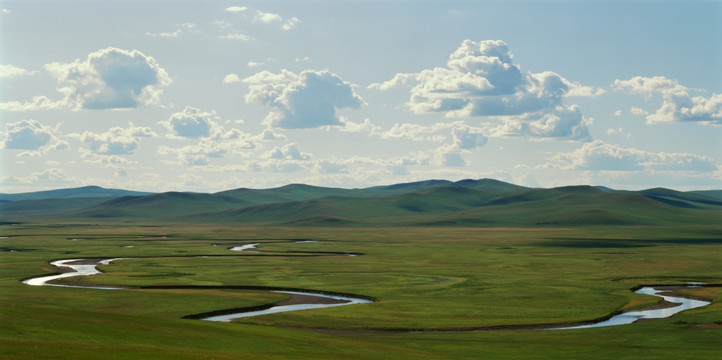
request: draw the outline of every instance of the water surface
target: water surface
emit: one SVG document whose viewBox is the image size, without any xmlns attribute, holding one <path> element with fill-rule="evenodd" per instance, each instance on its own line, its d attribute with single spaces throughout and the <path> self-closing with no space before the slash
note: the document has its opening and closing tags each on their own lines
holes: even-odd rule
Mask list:
<svg viewBox="0 0 722 360">
<path fill-rule="evenodd" d="M 686 310 L 702 307 L 710 304 L 710 302 L 685 298 L 677 296 L 672 296 L 661 294 L 677 287 L 648 287 L 642 287 L 635 293 L 657 296 L 672 304 L 671 307 L 656 309 L 632 311 L 626 312 L 612 317 L 606 320 L 595 323 L 565 327 L 554 328 L 551 330 L 578 329 L 630 324 L 643 319 L 657 319 L 666 318 Z"/>
</svg>

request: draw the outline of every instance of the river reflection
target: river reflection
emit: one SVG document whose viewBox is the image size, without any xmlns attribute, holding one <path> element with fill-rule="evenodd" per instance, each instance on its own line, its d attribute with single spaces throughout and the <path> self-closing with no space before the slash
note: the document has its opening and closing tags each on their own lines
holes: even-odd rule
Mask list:
<svg viewBox="0 0 722 360">
<path fill-rule="evenodd" d="M 229 322 L 234 319 L 292 311 L 316 309 L 356 304 L 369 303 L 373 301 L 364 299 L 351 297 L 330 295 L 306 292 L 286 291 L 274 291 L 274 292 L 290 294 L 337 300 L 341 302 L 333 303 L 307 303 L 291 305 L 284 305 L 274 306 L 264 310 L 241 312 L 230 314 L 206 317 L 200 320 L 210 321 Z"/>
<path fill-rule="evenodd" d="M 83 288 L 108 289 L 125 289 L 122 287 L 103 286 L 83 285 L 73 285 L 57 284 L 51 283 L 51 281 L 66 278 L 78 276 L 89 276 L 103 273 L 95 267 L 99 264 L 102 265 L 107 265 L 114 260 L 120 259 L 118 258 L 101 260 L 94 264 L 87 264 L 88 259 L 70 259 L 53 261 L 49 264 L 59 268 L 67 268 L 71 270 L 60 274 L 38 277 L 24 280 L 23 283 L 34 286 L 55 286 L 60 287 Z"/>
<path fill-rule="evenodd" d="M 251 249 L 255 249 L 257 245 L 260 245 L 257 243 L 253 243 L 255 244 L 246 244 L 244 245 L 231 247 L 230 250 L 235 251 L 243 251 Z"/>
<path fill-rule="evenodd" d="M 683 311 L 705 306 L 710 304 L 710 302 L 685 298 L 681 297 L 666 295 L 662 294 L 676 287 L 661 287 L 643 287 L 636 291 L 637 293 L 662 297 L 665 301 L 670 302 L 672 306 L 664 308 L 647 310 L 631 311 L 614 316 L 609 319 L 596 323 L 573 326 L 565 327 L 553 328 L 550 330 L 578 329 L 600 327 L 630 324 L 642 319 L 655 319 L 666 318 Z"/>
</svg>

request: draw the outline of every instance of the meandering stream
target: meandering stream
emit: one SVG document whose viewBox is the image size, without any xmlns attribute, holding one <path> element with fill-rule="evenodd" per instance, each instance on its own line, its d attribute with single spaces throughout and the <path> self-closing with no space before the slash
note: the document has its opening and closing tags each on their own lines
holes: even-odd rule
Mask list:
<svg viewBox="0 0 722 360">
<path fill-rule="evenodd" d="M 711 302 L 686 298 L 678 296 L 674 296 L 663 294 L 679 287 L 667 286 L 646 286 L 634 291 L 637 293 L 661 297 L 671 306 L 660 308 L 625 312 L 614 316 L 606 320 L 594 323 L 563 327 L 553 328 L 552 330 L 578 329 L 610 326 L 630 324 L 642 319 L 657 319 L 666 318 L 683 311 L 705 306 L 710 304 Z M 688 285 L 685 287 L 694 287 L 698 285 Z"/>
<path fill-rule="evenodd" d="M 645 310 L 632 311 L 621 313 L 603 321 L 569 326 L 548 326 L 547 330 L 563 330 L 610 326 L 630 324 L 642 319 L 656 319 L 665 318 L 686 310 L 702 307 L 710 304 L 711 302 L 670 295 L 669 292 L 680 286 L 647 286 L 637 289 L 637 293 L 661 297 L 667 306 Z M 235 319 L 284 312 L 332 307 L 373 302 L 371 300 L 349 296 L 333 295 L 302 291 L 270 290 L 276 292 L 289 294 L 303 300 L 297 303 L 289 304 L 270 305 L 261 309 L 231 311 L 207 316 L 193 317 L 202 320 L 228 322 Z M 124 287 L 105 285 L 69 285 L 53 283 L 55 280 L 72 277 L 97 275 L 103 273 L 95 266 L 102 265 L 109 265 L 112 261 L 124 258 L 96 259 L 69 259 L 53 261 L 49 264 L 64 270 L 59 274 L 36 277 L 24 280 L 23 283 L 33 286 L 54 286 L 80 288 L 89 288 L 109 290 L 128 289 Z M 232 247 L 230 250 L 239 251 L 253 249 L 260 244 L 255 243 Z M 700 285 L 688 285 L 688 287 L 697 287 Z"/>
</svg>

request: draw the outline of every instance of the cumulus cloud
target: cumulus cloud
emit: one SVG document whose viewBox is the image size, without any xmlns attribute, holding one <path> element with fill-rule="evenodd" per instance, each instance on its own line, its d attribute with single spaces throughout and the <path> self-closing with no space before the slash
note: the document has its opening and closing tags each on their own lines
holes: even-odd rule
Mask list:
<svg viewBox="0 0 722 360">
<path fill-rule="evenodd" d="M 269 157 L 274 159 L 297 160 L 308 160 L 312 158 L 311 154 L 302 152 L 298 148 L 298 143 L 290 143 L 292 144 L 287 144 L 282 147 L 276 147 L 269 153 Z"/>
<path fill-rule="evenodd" d="M 31 71 L 18 67 L 11 65 L 0 65 L 0 78 L 7 78 L 26 75 L 32 75 L 38 72 L 36 71 Z"/>
<path fill-rule="evenodd" d="M 202 166 L 209 165 L 211 159 L 224 157 L 227 153 L 242 157 L 247 156 L 246 151 L 256 148 L 260 136 L 251 136 L 236 128 L 227 129 L 212 119 L 217 118 L 214 111 L 206 112 L 188 106 L 183 111 L 172 114 L 169 120 L 158 122 L 174 133 L 171 137 L 188 140 L 193 139 L 198 139 L 198 143 L 177 148 L 166 146 L 160 146 L 157 152 L 161 155 L 176 155 L 179 164 Z"/>
<path fill-rule="evenodd" d="M 289 19 L 282 25 L 282 29 L 287 31 L 293 29 L 300 21 L 298 18 L 294 17 L 293 17 Z"/>
<path fill-rule="evenodd" d="M 398 73 L 391 79 L 385 82 L 372 84 L 368 87 L 383 90 L 414 84 L 411 88 L 411 97 L 407 105 L 409 109 L 418 114 L 434 112 L 444 112 L 448 117 L 498 116 L 521 115 L 556 107 L 561 104 L 563 98 L 569 96 L 596 96 L 602 94 L 603 90 L 581 85 L 570 81 L 551 71 L 524 74 L 519 66 L 513 62 L 513 56 L 506 43 L 500 40 L 488 40 L 477 42 L 465 40 L 458 49 L 451 54 L 445 67 L 438 67 L 411 74 Z"/>
<path fill-rule="evenodd" d="M 227 153 L 227 149 L 220 144 L 213 141 L 204 140 L 196 145 L 190 145 L 179 148 L 173 148 L 166 146 L 160 146 L 158 149 L 158 153 L 162 155 L 175 154 L 181 164 L 199 166 L 208 165 L 211 158 L 221 158 Z"/>
<path fill-rule="evenodd" d="M 235 13 L 245 12 L 248 8 L 244 6 L 230 6 L 225 9 L 226 12 Z"/>
<path fill-rule="evenodd" d="M 408 139 L 416 141 L 433 141 L 438 142 L 443 141 L 448 137 L 437 133 L 443 130 L 451 128 L 460 122 L 456 122 L 454 123 L 437 123 L 430 125 L 426 125 L 411 123 L 394 124 L 394 126 L 390 129 L 382 132 L 378 132 L 379 136 L 384 139 Z"/>
<path fill-rule="evenodd" d="M 254 9 L 254 13 L 248 7 L 242 6 L 232 6 L 225 9 L 226 12 L 236 14 L 243 13 L 243 17 L 248 17 L 248 13 L 253 13 L 253 17 L 252 20 L 254 23 L 267 24 L 281 23 L 281 30 L 287 31 L 292 29 L 300 23 L 300 19 L 296 17 L 292 17 L 284 20 L 284 17 L 279 14 Z M 225 22 L 223 23 L 230 24 Z"/>
<path fill-rule="evenodd" d="M 285 140 L 287 139 L 285 135 L 276 133 L 273 129 L 264 129 L 261 134 L 258 135 L 258 139 L 261 140 L 268 141 L 281 140 Z"/>
<path fill-rule="evenodd" d="M 637 76 L 627 80 L 617 80 L 611 85 L 614 89 L 632 94 L 638 94 L 650 98 L 657 94 L 661 95 L 663 102 L 660 108 L 656 112 L 647 114 L 646 123 L 683 122 L 697 122 L 705 124 L 722 124 L 722 94 L 713 94 L 709 97 L 699 96 L 691 96 L 687 87 L 681 85 L 675 80 L 661 76 L 649 77 Z M 642 109 L 638 114 L 644 114 Z"/>
<path fill-rule="evenodd" d="M 260 72 L 242 80 L 249 85 L 249 92 L 245 98 L 247 103 L 258 102 L 275 109 L 267 115 L 264 122 L 271 126 L 289 129 L 315 128 L 331 125 L 343 125 L 338 115 L 338 111 L 345 108 L 358 108 L 365 104 L 364 100 L 355 92 L 352 85 L 344 81 L 337 75 L 325 70 L 321 71 L 306 70 L 297 75 L 285 69 L 277 74 L 266 71 Z"/>
<path fill-rule="evenodd" d="M 634 115 L 647 115 L 650 114 L 646 111 L 638 107 L 631 107 L 630 109 L 630 113 Z"/>
<path fill-rule="evenodd" d="M 336 159 L 325 159 L 317 162 L 314 168 L 314 172 L 322 174 L 344 174 L 349 172 L 347 166 L 343 163 Z"/>
<path fill-rule="evenodd" d="M 271 159 L 265 162 L 261 162 L 257 161 L 251 162 L 249 167 L 252 171 L 259 172 L 284 173 L 291 173 L 300 171 L 304 169 L 302 165 L 295 161 Z"/>
<path fill-rule="evenodd" d="M 596 140 L 585 144 L 573 152 L 558 154 L 552 158 L 559 163 L 556 167 L 564 169 L 574 169 L 604 171 L 635 171 L 639 170 L 658 171 L 677 171 L 710 172 L 720 170 L 719 165 L 710 157 L 686 153 L 654 153 L 632 148 L 625 148 L 615 145 L 606 143 L 600 140 Z"/>
<path fill-rule="evenodd" d="M 277 22 L 275 21 L 282 22 L 283 18 L 279 15 L 274 13 L 259 11 L 261 10 L 257 10 L 257 12 L 253 20 L 255 22 L 268 23 Z"/>
<path fill-rule="evenodd" d="M 565 106 L 561 105 L 548 112 L 539 115 L 533 114 L 529 114 L 522 117 L 511 117 L 503 119 L 503 124 L 498 126 L 489 128 L 487 133 L 491 137 L 524 136 L 533 138 L 544 139 L 559 139 L 585 141 L 590 141 L 592 138 L 587 127 L 592 123 L 592 119 L 583 117 L 577 105 Z"/>
<path fill-rule="evenodd" d="M 141 137 L 152 137 L 158 135 L 148 127 L 136 127 L 130 122 L 128 128 L 114 127 L 103 133 L 95 133 L 87 131 L 76 136 L 89 146 L 91 153 L 102 155 L 121 155 L 132 154 L 137 148 Z"/>
<path fill-rule="evenodd" d="M 236 73 L 232 73 L 227 75 L 223 78 L 222 82 L 227 84 L 232 83 L 240 82 L 241 80 Z"/>
<path fill-rule="evenodd" d="M 348 118 L 341 117 L 340 120 L 343 124 L 343 126 L 339 131 L 348 132 L 366 132 L 370 134 L 374 134 L 379 132 L 381 128 L 373 123 L 366 117 L 363 122 L 354 122 L 347 119 Z"/>
<path fill-rule="evenodd" d="M 165 70 L 159 66 L 155 59 L 137 50 L 126 50 L 110 47 L 92 53 L 84 60 L 77 59 L 71 63 L 53 63 L 45 65 L 45 69 L 57 79 L 59 86 L 58 91 L 65 94 L 62 104 L 76 110 L 81 109 L 99 109 L 134 108 L 140 105 L 150 105 L 159 103 L 159 98 L 162 93 L 162 87 L 170 84 L 171 80 Z"/>
<path fill-rule="evenodd" d="M 58 109 L 68 107 L 68 104 L 64 101 L 59 101 L 51 99 L 46 96 L 39 95 L 41 96 L 34 96 L 32 100 L 23 102 L 17 101 L 0 102 L 0 110 L 4 110 L 18 112 L 42 110 Z"/>
<path fill-rule="evenodd" d="M 209 112 L 204 112 L 194 107 L 186 106 L 184 110 L 180 112 L 173 113 L 168 120 L 159 122 L 162 125 L 172 132 L 177 136 L 185 138 L 197 138 L 210 136 L 212 128 L 217 125 L 212 119 L 215 115 L 215 113 Z"/>
<path fill-rule="evenodd" d="M 452 132 L 453 140 L 453 144 L 454 148 L 461 150 L 469 150 L 481 147 L 487 143 L 488 139 L 479 129 L 475 129 L 468 126 L 455 127 Z"/>
<path fill-rule="evenodd" d="M 50 186 L 56 188 L 63 185 L 73 185 L 81 183 L 78 179 L 69 177 L 66 171 L 59 168 L 49 168 L 39 172 L 34 172 L 29 175 L 24 177 L 20 176 L 7 176 L 2 178 L 2 183 L 9 185 L 26 185 L 31 186 L 36 189 L 40 187 Z"/>
<path fill-rule="evenodd" d="M 459 153 L 445 153 L 440 155 L 441 159 L 440 161 L 442 166 L 458 167 L 462 167 L 467 165 L 466 161 L 463 158 Z"/>
<path fill-rule="evenodd" d="M 2 147 L 6 149 L 21 150 L 27 150 L 19 154 L 22 156 L 32 156 L 44 154 L 51 150 L 60 150 L 68 147 L 68 143 L 59 138 L 59 125 L 55 128 L 46 125 L 42 125 L 39 121 L 32 120 L 22 120 L 18 122 L 6 124 L 4 133 L 5 137 L 2 143 Z"/>
</svg>

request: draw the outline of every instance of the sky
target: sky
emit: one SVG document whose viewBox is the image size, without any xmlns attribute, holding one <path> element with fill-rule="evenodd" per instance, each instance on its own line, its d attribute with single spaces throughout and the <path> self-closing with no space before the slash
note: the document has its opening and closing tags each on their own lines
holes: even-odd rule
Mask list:
<svg viewBox="0 0 722 360">
<path fill-rule="evenodd" d="M 586 184 L 622 189 L 664 187 L 681 190 L 722 189 L 722 2 L 718 1 L 92 1 L 0 1 L 0 192 L 11 193 L 92 185 L 133 190 L 214 192 L 237 188 L 270 188 L 293 183 L 352 188 L 434 179 L 454 180 L 492 178 L 534 188 Z"/>
</svg>

